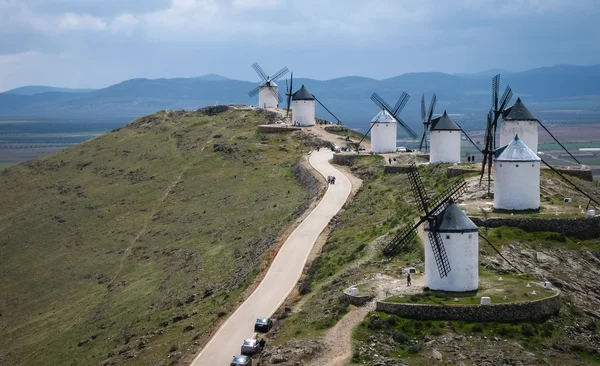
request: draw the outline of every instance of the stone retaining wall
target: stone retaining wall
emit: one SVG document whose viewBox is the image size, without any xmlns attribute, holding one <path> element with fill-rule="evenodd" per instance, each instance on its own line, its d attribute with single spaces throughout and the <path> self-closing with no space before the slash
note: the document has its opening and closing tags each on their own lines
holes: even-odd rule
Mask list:
<svg viewBox="0 0 600 366">
<path fill-rule="evenodd" d="M 540 218 L 489 218 L 484 220 L 480 217 L 475 217 L 471 216 L 469 217 L 477 226 L 490 227 L 498 227 L 502 226 L 517 227 L 523 230 L 531 232 L 539 232 L 541 231 L 562 233 L 567 236 L 571 236 L 583 239 L 591 239 L 600 237 L 600 216 L 589 218 L 585 217 L 579 218 L 548 219 Z"/>
<path fill-rule="evenodd" d="M 300 183 L 300 185 L 310 191 L 313 197 L 318 195 L 321 187 L 318 178 L 313 175 L 308 169 L 299 162 L 294 169 L 293 173 L 293 177 Z"/>
<path fill-rule="evenodd" d="M 447 170 L 447 178 L 451 178 L 467 174 L 476 173 L 480 173 L 480 170 L 464 168 L 456 167 L 449 167 Z"/>
<path fill-rule="evenodd" d="M 566 169 L 562 168 L 554 167 L 556 170 L 565 175 L 568 175 L 580 178 L 581 179 L 589 181 L 593 181 L 593 174 L 591 169 L 587 169 L 583 170 L 579 169 Z M 542 166 L 542 169 L 549 169 L 549 168 Z"/>
<path fill-rule="evenodd" d="M 389 174 L 400 173 L 405 174 L 403 173 L 408 173 L 410 166 L 411 165 L 388 165 L 384 166 L 384 173 Z"/>
<path fill-rule="evenodd" d="M 355 296 L 351 295 L 345 291 L 340 295 L 341 299 L 351 304 L 357 306 L 362 306 L 373 299 L 374 297 L 373 295 L 365 296 Z"/>
<path fill-rule="evenodd" d="M 295 127 L 283 125 L 259 125 L 257 130 L 261 133 L 272 133 L 291 132 L 301 130 L 301 128 L 299 127 Z"/>
<path fill-rule="evenodd" d="M 425 320 L 457 320 L 477 322 L 519 322 L 535 320 L 539 320 L 559 313 L 561 305 L 560 293 L 548 298 L 528 302 L 491 305 L 438 305 L 408 304 L 390 303 L 378 301 L 375 310 L 404 317 Z"/>
</svg>

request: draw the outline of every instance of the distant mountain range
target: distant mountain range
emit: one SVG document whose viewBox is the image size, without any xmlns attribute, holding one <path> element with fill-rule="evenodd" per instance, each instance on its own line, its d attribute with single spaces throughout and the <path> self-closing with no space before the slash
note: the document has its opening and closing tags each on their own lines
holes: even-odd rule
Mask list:
<svg viewBox="0 0 600 366">
<path fill-rule="evenodd" d="M 18 88 L 0 94 L 0 117 L 25 117 L 50 116 L 55 118 L 68 117 L 129 117 L 133 118 L 163 109 L 196 109 L 204 106 L 218 104 L 257 104 L 257 97 L 249 98 L 247 93 L 259 83 L 235 80 L 214 74 L 191 78 L 159 79 L 132 79 L 101 89 L 94 90 L 68 89 L 36 86 Z M 420 98 L 424 92 L 427 102 L 434 91 L 438 98 L 436 112 L 441 113 L 447 109 L 449 113 L 462 115 L 463 127 L 470 129 L 479 127 L 491 103 L 491 77 L 499 70 L 491 70 L 480 73 L 452 75 L 438 72 L 410 73 L 382 80 L 353 76 L 339 78 L 323 81 L 304 78 L 294 79 L 294 90 L 303 84 L 340 119 L 351 127 L 361 129 L 368 126 L 368 122 L 379 109 L 368 99 L 373 92 L 377 92 L 392 105 L 404 90 L 412 96 L 401 116 L 416 130 L 420 130 Z M 578 110 L 578 119 L 600 119 L 600 65 L 588 66 L 559 65 L 520 72 L 502 72 L 501 93 L 506 85 L 511 84 L 515 101 L 517 96 L 522 97 L 530 110 L 540 118 L 560 119 L 565 117 L 564 112 L 557 114 L 556 110 Z M 333 120 L 320 106 L 316 108 L 318 117 Z M 285 80 L 279 80 L 280 94 L 285 98 Z M 280 106 L 285 107 L 285 101 Z"/>
<path fill-rule="evenodd" d="M 86 93 L 95 89 L 81 89 L 65 88 L 46 86 L 24 86 L 18 88 L 12 89 L 4 92 L 8 94 L 25 95 L 32 95 L 50 92 L 77 93 Z"/>
</svg>

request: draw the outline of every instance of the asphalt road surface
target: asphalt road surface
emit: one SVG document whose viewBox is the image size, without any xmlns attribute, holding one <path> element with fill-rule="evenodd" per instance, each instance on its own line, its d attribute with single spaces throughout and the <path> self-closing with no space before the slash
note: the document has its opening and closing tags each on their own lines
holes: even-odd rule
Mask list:
<svg viewBox="0 0 600 366">
<path fill-rule="evenodd" d="M 192 366 L 210 366 L 229 365 L 234 355 L 239 354 L 243 340 L 252 337 L 254 333 L 253 328 L 256 318 L 272 315 L 284 301 L 298 281 L 305 263 L 317 238 L 332 218 L 342 207 L 346 201 L 351 191 L 351 183 L 344 174 L 332 166 L 328 162 L 334 155 L 329 149 L 311 153 L 309 162 L 317 171 L 325 177 L 332 175 L 336 177 L 335 185 L 330 185 L 322 199 L 316 207 L 290 235 L 280 249 L 263 280 L 248 298 L 224 323 L 192 362 Z"/>
</svg>

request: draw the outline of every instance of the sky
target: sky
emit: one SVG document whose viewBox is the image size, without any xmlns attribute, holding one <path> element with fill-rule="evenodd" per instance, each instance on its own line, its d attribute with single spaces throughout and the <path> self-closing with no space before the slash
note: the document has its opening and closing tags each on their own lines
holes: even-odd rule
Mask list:
<svg viewBox="0 0 600 366">
<path fill-rule="evenodd" d="M 499 68 L 516 71 L 560 64 L 591 65 L 600 63 L 600 32 L 596 24 L 600 16 L 600 0 L 293 0 L 0 0 L 0 91 L 26 85 L 47 85 L 77 88 L 100 88 L 133 78 L 161 78 L 190 77 L 213 73 L 240 80 L 259 80 L 250 65 L 256 60 L 269 75 L 286 65 L 296 76 L 323 80 L 353 75 L 382 79 L 410 72 L 436 71 L 450 73 L 467 73 Z"/>
</svg>

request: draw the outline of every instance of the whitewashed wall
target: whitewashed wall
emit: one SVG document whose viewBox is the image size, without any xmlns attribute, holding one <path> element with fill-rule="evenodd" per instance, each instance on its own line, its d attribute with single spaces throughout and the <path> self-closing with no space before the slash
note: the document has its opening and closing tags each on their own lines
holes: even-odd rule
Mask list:
<svg viewBox="0 0 600 366">
<path fill-rule="evenodd" d="M 428 231 L 425 231 L 425 285 L 433 290 L 453 291 L 457 292 L 477 290 L 478 286 L 478 232 L 462 233 L 444 233 L 440 232 L 449 261 L 451 270 L 446 277 L 441 279 L 429 239 Z"/>
<path fill-rule="evenodd" d="M 301 126 L 311 126 L 315 125 L 315 100 L 297 100 L 292 102 L 292 122 Z"/>
<path fill-rule="evenodd" d="M 276 108 L 278 104 L 278 100 L 273 93 L 268 87 L 261 87 L 259 90 L 259 101 L 258 108 Z M 278 94 L 278 87 L 274 86 L 271 88 Z"/>
<path fill-rule="evenodd" d="M 393 122 L 385 123 L 374 123 L 374 125 L 371 129 L 371 151 L 375 153 L 379 153 L 396 152 L 397 127 L 397 123 Z"/>
<path fill-rule="evenodd" d="M 461 146 L 461 131 L 434 131 L 436 130 L 430 132 L 430 163 L 449 163 L 460 162 Z"/>
<path fill-rule="evenodd" d="M 515 210 L 538 209 L 540 206 L 540 162 L 518 162 L 494 161 L 494 208 L 498 209 Z"/>
<path fill-rule="evenodd" d="M 501 147 L 511 143 L 517 134 L 522 141 L 533 151 L 537 153 L 538 151 L 538 121 L 506 121 L 502 120 L 500 124 L 500 143 L 497 147 Z"/>
</svg>

